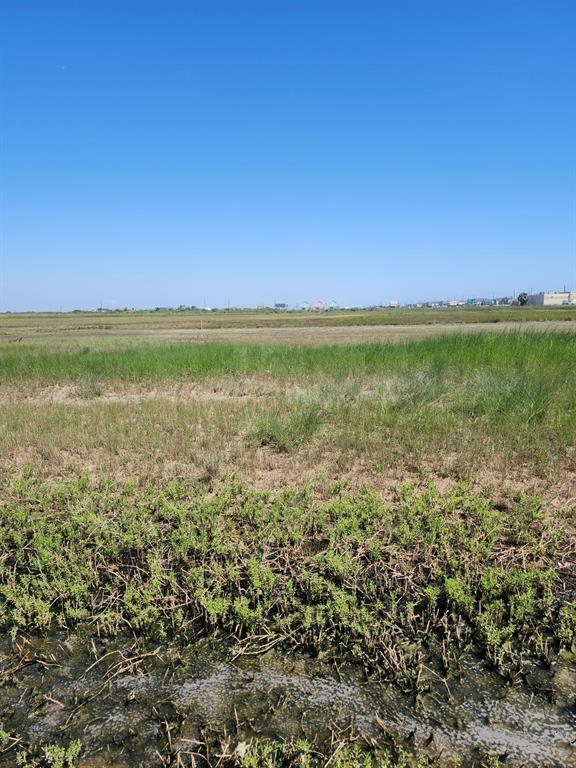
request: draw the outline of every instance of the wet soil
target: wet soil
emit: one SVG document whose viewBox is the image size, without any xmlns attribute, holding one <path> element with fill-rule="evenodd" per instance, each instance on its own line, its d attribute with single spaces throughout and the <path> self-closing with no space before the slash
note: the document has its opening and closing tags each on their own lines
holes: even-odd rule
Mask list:
<svg viewBox="0 0 576 768">
<path fill-rule="evenodd" d="M 0 726 L 21 741 L 0 757 L 1 768 L 14 765 L 17 748 L 79 739 L 83 746 L 80 768 L 110 767 L 129 768 L 165 765 L 202 765 L 197 756 L 209 733 L 217 733 L 230 751 L 260 735 L 287 740 L 304 737 L 317 744 L 325 744 L 335 730 L 351 729 L 373 745 L 389 745 L 426 753 L 443 764 L 457 755 L 465 766 L 479 765 L 490 756 L 504 757 L 507 765 L 519 766 L 576 767 L 576 662 L 568 653 L 550 670 L 531 668 L 522 684 L 510 685 L 471 652 L 464 654 L 449 680 L 429 669 L 429 692 L 416 698 L 388 683 L 368 678 L 354 665 L 330 666 L 315 658 L 271 652 L 260 656 L 234 658 L 225 644 L 213 639 L 186 646 L 171 645 L 151 646 L 126 638 L 112 640 L 63 636 L 33 640 L 0 640 Z"/>
</svg>

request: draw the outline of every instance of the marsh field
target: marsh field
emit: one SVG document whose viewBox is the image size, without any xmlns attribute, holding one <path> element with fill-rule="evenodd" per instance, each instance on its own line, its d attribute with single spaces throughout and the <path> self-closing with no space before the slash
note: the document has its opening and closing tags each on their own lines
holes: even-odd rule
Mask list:
<svg viewBox="0 0 576 768">
<path fill-rule="evenodd" d="M 491 308 L 474 310 L 405 310 L 323 313 L 105 313 L 2 316 L 0 325 L 0 765 L 69 768 L 156 766 L 246 768 L 392 768 L 396 766 L 576 766 L 576 313 L 573 309 Z"/>
</svg>

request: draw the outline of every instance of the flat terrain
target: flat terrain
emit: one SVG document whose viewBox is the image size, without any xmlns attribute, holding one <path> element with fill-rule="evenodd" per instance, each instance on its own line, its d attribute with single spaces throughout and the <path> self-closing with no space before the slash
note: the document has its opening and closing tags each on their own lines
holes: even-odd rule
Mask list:
<svg viewBox="0 0 576 768">
<path fill-rule="evenodd" d="M 0 351 L 0 410 L 4 427 L 0 434 L 1 461 L 5 468 L 33 465 L 47 475 L 90 467 L 108 471 L 210 479 L 215 482 L 234 475 L 252 483 L 276 488 L 297 479 L 328 483 L 344 479 L 355 486 L 369 481 L 384 489 L 392 482 L 471 479 L 477 486 L 500 485 L 527 488 L 570 501 L 574 496 L 575 369 L 576 337 L 570 333 L 528 333 L 514 332 L 434 336 L 404 344 L 344 344 L 336 346 L 219 344 L 134 346 L 119 349 L 6 344 Z"/>
<path fill-rule="evenodd" d="M 525 329 L 576 330 L 576 308 L 557 308 L 487 307 L 454 309 L 405 309 L 364 311 L 304 312 L 241 311 L 199 312 L 137 312 L 42 314 L 12 314 L 0 316 L 0 343 L 18 343 L 68 347 L 84 345 L 114 347 L 145 344 L 190 343 L 205 341 L 262 343 L 319 344 L 407 340 L 458 331 L 463 328 L 471 332 L 480 330 L 517 328 L 521 325 Z"/>
<path fill-rule="evenodd" d="M 345 344 L 381 342 L 400 342 L 458 333 L 495 333 L 513 330 L 520 330 L 526 332 L 543 331 L 576 332 L 576 322 L 553 320 L 527 320 L 521 321 L 447 323 L 371 325 L 301 326 L 280 326 L 211 328 L 177 327 L 170 328 L 92 329 L 41 331 L 20 336 L 10 336 L 3 341 L 64 348 L 76 348 L 89 345 L 99 348 L 120 348 L 138 345 L 229 343 L 308 345 Z"/>
<path fill-rule="evenodd" d="M 0 345 L 0 623 L 6 638 L 0 653 L 0 765 L 49 766 L 296 768 L 390 768 L 394 766 L 576 766 L 574 703 L 576 692 L 576 336 L 569 310 L 553 315 L 528 309 L 511 321 L 488 309 L 481 324 L 468 309 L 437 324 L 415 322 L 413 312 L 397 325 L 321 325 L 307 314 L 298 327 L 282 325 L 287 316 L 259 316 L 214 312 L 226 326 L 194 328 L 198 316 L 189 314 L 116 315 L 107 328 L 89 326 L 85 316 L 10 317 Z"/>
</svg>

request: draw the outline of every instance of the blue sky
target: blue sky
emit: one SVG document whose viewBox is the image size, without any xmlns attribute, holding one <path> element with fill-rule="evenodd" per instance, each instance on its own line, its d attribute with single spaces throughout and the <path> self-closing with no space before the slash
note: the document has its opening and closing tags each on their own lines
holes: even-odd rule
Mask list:
<svg viewBox="0 0 576 768">
<path fill-rule="evenodd" d="M 571 0 L 259 0 L 5 0 L 0 11 L 0 116 L 1 310 L 191 304 L 217 306 L 327 299 L 348 305 L 502 293 L 576 286 L 576 3 Z"/>
</svg>

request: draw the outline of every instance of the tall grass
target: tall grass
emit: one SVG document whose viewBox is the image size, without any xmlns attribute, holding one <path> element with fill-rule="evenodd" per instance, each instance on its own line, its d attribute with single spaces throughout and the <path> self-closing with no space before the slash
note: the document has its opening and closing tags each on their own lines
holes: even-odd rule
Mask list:
<svg viewBox="0 0 576 768">
<path fill-rule="evenodd" d="M 315 347 L 295 346 L 286 347 L 239 344 L 210 344 L 202 345 L 130 348 L 121 350 L 46 351 L 30 346 L 0 348 L 0 383 L 50 383 L 84 380 L 88 377 L 94 380 L 140 382 L 151 380 L 200 379 L 229 375 L 247 375 L 258 374 L 278 377 L 327 375 L 336 379 L 362 377 L 382 372 L 403 374 L 417 369 L 425 370 L 427 380 L 448 371 L 452 374 L 468 374 L 474 370 L 541 370 L 545 378 L 572 373 L 576 360 L 576 336 L 566 333 L 531 333 L 512 332 L 499 334 L 444 336 L 421 340 L 402 345 L 381 343 Z"/>
</svg>

